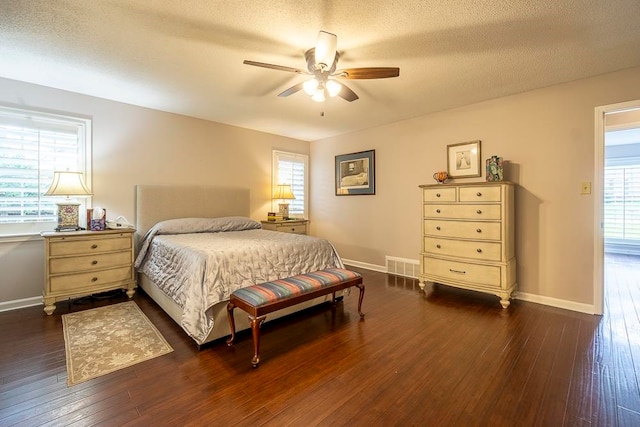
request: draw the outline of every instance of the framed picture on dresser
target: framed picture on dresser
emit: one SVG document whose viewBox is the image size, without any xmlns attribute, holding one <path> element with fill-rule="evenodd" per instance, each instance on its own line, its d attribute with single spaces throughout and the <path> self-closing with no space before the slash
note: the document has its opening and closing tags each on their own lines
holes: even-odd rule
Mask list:
<svg viewBox="0 0 640 427">
<path fill-rule="evenodd" d="M 335 156 L 335 193 L 337 196 L 350 195 L 375 195 L 375 150 L 366 151 Z"/>
<path fill-rule="evenodd" d="M 450 178 L 458 178 L 477 177 L 481 176 L 480 160 L 481 156 L 481 140 L 447 145 L 447 171 Z"/>
</svg>

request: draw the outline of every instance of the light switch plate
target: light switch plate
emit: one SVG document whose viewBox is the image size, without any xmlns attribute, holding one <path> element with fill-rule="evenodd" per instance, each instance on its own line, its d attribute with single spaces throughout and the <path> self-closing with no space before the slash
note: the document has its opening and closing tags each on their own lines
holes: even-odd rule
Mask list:
<svg viewBox="0 0 640 427">
<path fill-rule="evenodd" d="M 587 194 L 591 194 L 591 182 L 582 182 L 581 185 L 580 194 L 586 195 Z"/>
</svg>

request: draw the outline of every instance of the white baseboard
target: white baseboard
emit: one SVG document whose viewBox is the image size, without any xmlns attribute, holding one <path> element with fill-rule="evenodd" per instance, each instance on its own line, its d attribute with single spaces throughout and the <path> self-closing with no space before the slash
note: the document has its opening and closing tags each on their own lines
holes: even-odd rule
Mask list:
<svg viewBox="0 0 640 427">
<path fill-rule="evenodd" d="M 41 296 L 37 296 L 39 297 L 34 297 L 23 299 L 4 302 L 0 302 L 0 312 L 35 306 L 44 304 Z"/>
<path fill-rule="evenodd" d="M 352 266 L 361 268 L 378 272 L 387 273 L 387 270 L 385 266 L 366 263 L 358 261 L 345 259 L 343 257 L 343 263 Z"/>
<path fill-rule="evenodd" d="M 549 297 L 533 294 L 521 292 L 516 292 L 513 298 L 520 300 L 554 307 L 579 312 L 589 314 L 595 314 L 595 305 L 580 303 Z"/>
<path fill-rule="evenodd" d="M 520 300 L 554 307 L 588 314 L 595 314 L 595 306 L 593 305 L 580 303 L 549 297 L 533 294 L 521 292 L 515 292 L 512 298 Z M 348 265 L 383 273 L 388 273 L 386 266 L 371 264 L 353 260 L 343 259 L 343 262 Z"/>
</svg>

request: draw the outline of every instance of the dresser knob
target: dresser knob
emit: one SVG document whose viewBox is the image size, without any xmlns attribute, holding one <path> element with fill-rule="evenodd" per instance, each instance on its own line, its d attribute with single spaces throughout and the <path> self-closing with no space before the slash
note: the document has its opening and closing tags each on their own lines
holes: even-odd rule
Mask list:
<svg viewBox="0 0 640 427">
<path fill-rule="evenodd" d="M 440 249 L 441 247 L 440 243 L 439 245 L 438 243 L 436 246 L 437 249 Z"/>
<path fill-rule="evenodd" d="M 95 282 L 99 279 L 97 277 L 93 277 L 91 280 L 91 282 Z"/>
<path fill-rule="evenodd" d="M 482 249 L 478 248 L 477 251 L 478 253 L 482 253 Z"/>
<path fill-rule="evenodd" d="M 441 196 L 441 194 L 440 193 L 436 193 L 436 197 L 440 198 Z"/>
<path fill-rule="evenodd" d="M 291 228 L 292 233 L 294 230 L 295 232 L 295 228 Z"/>
<path fill-rule="evenodd" d="M 91 247 L 91 249 L 95 249 L 99 246 L 97 244 L 93 244 Z"/>
<path fill-rule="evenodd" d="M 477 233 L 481 233 L 482 231 L 482 230 L 478 228 L 476 231 Z"/>
<path fill-rule="evenodd" d="M 482 211 L 478 209 L 476 212 L 478 214 L 482 214 Z"/>
<path fill-rule="evenodd" d="M 438 209 L 437 208 L 436 213 L 440 214 L 438 213 L 441 213 L 441 211 L 442 210 Z"/>
<path fill-rule="evenodd" d="M 441 227 L 440 226 L 436 226 L 436 230 L 439 231 L 441 230 Z"/>
<path fill-rule="evenodd" d="M 477 197 L 481 197 L 482 195 L 482 193 L 480 192 L 478 192 L 476 193 Z"/>
<path fill-rule="evenodd" d="M 93 260 L 91 264 L 93 265 L 97 265 L 98 263 L 98 261 L 97 260 Z"/>
</svg>

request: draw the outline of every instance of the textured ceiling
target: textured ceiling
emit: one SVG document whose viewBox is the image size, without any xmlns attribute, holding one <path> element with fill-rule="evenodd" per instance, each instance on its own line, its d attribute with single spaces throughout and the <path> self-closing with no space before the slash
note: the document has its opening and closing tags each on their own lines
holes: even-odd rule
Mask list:
<svg viewBox="0 0 640 427">
<path fill-rule="evenodd" d="M 305 140 L 316 140 L 506 95 L 640 65 L 640 0 L 459 0 L 455 1 L 429 0 L 308 1 L 302 0 L 181 0 L 0 0 L 0 76 Z M 336 33 L 341 56 L 338 68 L 380 66 L 400 66 L 399 78 L 375 80 L 350 80 L 346 82 L 361 98 L 351 103 L 335 97 L 319 105 L 302 92 L 284 98 L 276 97 L 281 91 L 306 79 L 301 75 L 243 65 L 245 59 L 304 69 L 304 51 L 314 46 L 319 29 Z"/>
</svg>

